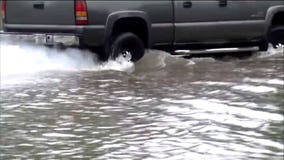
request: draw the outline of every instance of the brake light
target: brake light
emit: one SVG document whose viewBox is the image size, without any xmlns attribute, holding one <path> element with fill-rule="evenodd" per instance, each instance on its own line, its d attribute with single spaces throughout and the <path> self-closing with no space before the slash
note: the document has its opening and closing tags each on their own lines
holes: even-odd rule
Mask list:
<svg viewBox="0 0 284 160">
<path fill-rule="evenodd" d="M 6 0 L 2 0 L 2 11 L 1 9 L 2 15 L 2 19 L 3 25 L 6 19 Z"/>
<path fill-rule="evenodd" d="M 87 8 L 86 1 L 84 0 L 75 0 L 75 11 L 76 25 L 88 25 L 88 19 Z"/>
</svg>

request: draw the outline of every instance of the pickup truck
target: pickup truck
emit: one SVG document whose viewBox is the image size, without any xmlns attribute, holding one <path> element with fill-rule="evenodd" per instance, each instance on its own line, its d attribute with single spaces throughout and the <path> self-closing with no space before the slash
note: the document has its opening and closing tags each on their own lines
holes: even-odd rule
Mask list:
<svg viewBox="0 0 284 160">
<path fill-rule="evenodd" d="M 280 42 L 283 43 L 284 19 L 284 0 L 205 0 L 162 0 L 158 1 L 138 0 L 106 0 L 102 1 L 96 0 L 55 0 L 51 1 L 39 0 L 2 0 L 2 18 L 4 31 L 8 33 L 27 34 L 34 34 L 43 35 L 45 42 L 49 42 L 64 43 L 64 39 L 74 40 L 74 43 L 80 47 L 86 47 L 97 53 L 102 60 L 113 59 L 119 56 L 123 56 L 134 62 L 137 61 L 143 57 L 145 49 L 150 48 L 162 49 L 171 52 L 177 50 L 188 49 L 193 50 L 224 48 L 248 48 L 253 47 L 262 50 L 267 50 L 269 43 L 276 44 Z"/>
</svg>

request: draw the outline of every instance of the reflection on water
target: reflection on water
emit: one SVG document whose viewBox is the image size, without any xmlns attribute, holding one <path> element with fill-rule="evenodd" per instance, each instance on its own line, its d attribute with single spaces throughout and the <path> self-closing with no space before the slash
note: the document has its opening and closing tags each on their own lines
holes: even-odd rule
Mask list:
<svg viewBox="0 0 284 160">
<path fill-rule="evenodd" d="M 106 64 L 97 64 L 92 61 L 87 68 L 80 68 L 82 62 L 78 61 L 67 54 L 65 58 L 57 58 L 58 62 L 67 59 L 73 63 L 58 69 L 54 68 L 36 69 L 36 72 L 13 72 L 13 74 L 2 74 L 1 80 L 0 153 L 1 159 L 145 159 L 227 159 L 283 159 L 283 150 L 284 94 L 284 54 L 280 53 L 268 56 L 259 55 L 246 60 L 237 60 L 226 62 L 221 62 L 210 59 L 193 59 L 189 60 L 177 58 L 155 51 L 150 51 L 143 60 L 134 66 L 128 65 L 124 66 L 124 62 L 110 62 Z M 29 58 L 30 62 L 25 64 L 35 67 L 42 65 L 49 66 L 53 64 L 52 59 L 47 58 L 39 65 Z M 127 72 L 116 71 L 111 68 L 114 63 L 124 68 Z M 13 62 L 3 58 L 3 46 L 1 52 L 1 62 L 9 61 L 8 66 Z M 72 50 L 70 54 L 78 55 L 84 58 L 78 50 Z M 51 53 L 35 49 L 41 56 Z M 14 63 L 18 68 L 25 67 Z M 134 72 L 128 72 L 131 67 Z M 85 56 L 90 56 L 87 52 Z M 8 68 L 6 73 L 10 73 Z"/>
</svg>

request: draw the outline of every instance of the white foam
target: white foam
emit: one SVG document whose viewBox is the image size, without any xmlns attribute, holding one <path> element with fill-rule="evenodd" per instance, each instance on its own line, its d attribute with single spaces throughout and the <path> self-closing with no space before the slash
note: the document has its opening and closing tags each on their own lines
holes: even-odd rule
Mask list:
<svg viewBox="0 0 284 160">
<path fill-rule="evenodd" d="M 29 105 L 31 106 L 22 106 L 22 108 L 29 109 L 43 110 L 49 110 L 54 109 L 50 107 L 40 106 L 35 106 Z"/>
<path fill-rule="evenodd" d="M 44 137 L 48 137 L 61 138 L 66 138 L 79 137 L 77 136 L 72 134 L 68 134 L 56 133 L 47 133 L 43 134 Z"/>
<path fill-rule="evenodd" d="M 198 82 L 194 82 L 191 84 L 202 85 L 217 86 L 230 86 L 235 84 L 236 83 L 226 82 L 222 82 L 208 81 L 196 81 Z"/>
<path fill-rule="evenodd" d="M 259 93 L 268 93 L 273 92 L 271 93 L 276 93 L 279 91 L 276 88 L 272 87 L 265 86 L 261 86 L 245 85 L 235 85 L 237 86 L 233 86 L 232 89 L 237 90 L 248 92 Z"/>
<path fill-rule="evenodd" d="M 16 108 L 20 106 L 19 104 L 15 105 L 9 105 L 3 106 L 5 105 L 1 106 L 0 107 L 4 109 L 9 110 Z"/>
<path fill-rule="evenodd" d="M 125 96 L 127 97 L 118 97 L 119 100 L 129 101 L 133 99 L 133 97 L 129 96 Z"/>
<path fill-rule="evenodd" d="M 269 84 L 274 85 L 284 85 L 284 80 L 278 79 L 264 79 L 250 78 L 246 78 L 242 81 L 246 82 L 261 83 Z"/>
</svg>

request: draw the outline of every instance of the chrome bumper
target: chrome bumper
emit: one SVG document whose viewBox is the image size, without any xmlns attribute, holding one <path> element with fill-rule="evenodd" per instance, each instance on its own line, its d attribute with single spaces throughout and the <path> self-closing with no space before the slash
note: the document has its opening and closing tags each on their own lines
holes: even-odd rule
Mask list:
<svg viewBox="0 0 284 160">
<path fill-rule="evenodd" d="M 79 44 L 79 37 L 72 35 L 64 35 L 48 34 L 36 34 L 34 35 L 35 43 L 38 44 L 53 45 L 58 44 L 62 44 L 66 46 L 78 46 Z"/>
<path fill-rule="evenodd" d="M 66 46 L 79 46 L 80 42 L 79 41 L 79 37 L 73 34 L 64 34 L 58 33 L 44 34 L 40 33 L 40 34 L 35 33 L 29 34 L 13 32 L 0 32 L 1 40 L 2 41 L 10 41 L 14 42 L 21 41 L 32 43 L 35 43 L 41 45 L 53 45 L 60 44 Z"/>
</svg>

